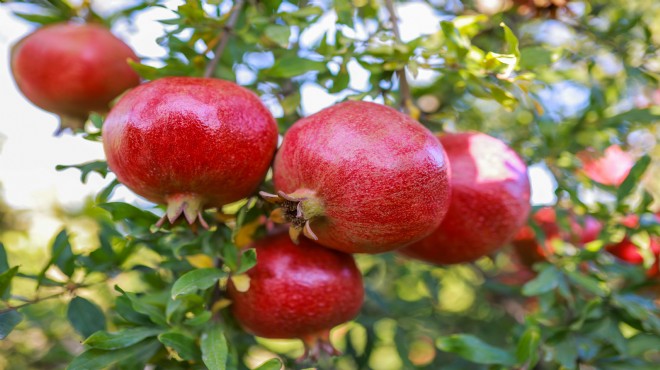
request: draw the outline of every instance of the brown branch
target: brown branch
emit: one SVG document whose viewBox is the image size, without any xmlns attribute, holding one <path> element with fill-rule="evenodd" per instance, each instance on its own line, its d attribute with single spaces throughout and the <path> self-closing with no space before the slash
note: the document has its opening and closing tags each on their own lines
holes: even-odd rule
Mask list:
<svg viewBox="0 0 660 370">
<path fill-rule="evenodd" d="M 216 69 L 234 28 L 245 2 L 245 0 L 237 0 L 233 8 L 232 9 L 228 19 L 223 28 L 223 33 L 219 42 L 214 50 L 214 57 L 207 65 L 204 73 L 204 77 L 208 78 L 213 76 L 214 72 Z"/>
<path fill-rule="evenodd" d="M 399 89 L 401 97 L 401 107 L 405 113 L 409 114 L 413 99 L 405 71 L 405 66 L 396 71 L 399 78 Z M 393 2 L 393 0 L 385 0 L 385 5 L 388 11 L 393 33 L 397 43 L 401 43 L 401 38 L 398 23 L 399 22 Z"/>
<path fill-rule="evenodd" d="M 0 310 L 0 314 L 3 314 L 8 312 L 17 310 L 30 305 L 42 302 L 43 301 L 59 297 L 67 293 L 70 293 L 70 290 L 64 290 L 66 291 L 59 292 L 52 295 L 41 298 L 37 298 L 16 306 L 8 306 L 7 308 Z"/>
</svg>

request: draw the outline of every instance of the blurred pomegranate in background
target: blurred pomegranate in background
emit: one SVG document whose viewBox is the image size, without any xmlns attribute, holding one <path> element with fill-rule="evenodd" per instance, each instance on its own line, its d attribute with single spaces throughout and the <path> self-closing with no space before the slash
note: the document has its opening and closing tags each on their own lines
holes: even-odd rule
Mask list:
<svg viewBox="0 0 660 370">
<path fill-rule="evenodd" d="M 635 162 L 633 157 L 628 153 L 622 150 L 620 146 L 616 145 L 612 145 L 605 150 L 603 155 L 599 155 L 593 151 L 582 151 L 576 155 L 583 162 L 583 167 L 582 172 L 590 179 L 603 185 L 616 186 L 620 185 L 625 179 L 629 173 Z"/>
</svg>

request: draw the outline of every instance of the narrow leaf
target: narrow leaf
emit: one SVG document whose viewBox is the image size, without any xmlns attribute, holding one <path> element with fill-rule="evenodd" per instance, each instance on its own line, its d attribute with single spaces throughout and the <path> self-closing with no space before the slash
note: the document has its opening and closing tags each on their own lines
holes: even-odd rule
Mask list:
<svg viewBox="0 0 660 370">
<path fill-rule="evenodd" d="M 436 345 L 438 349 L 447 352 L 454 353 L 469 361 L 480 364 L 487 364 L 511 366 L 516 362 L 515 357 L 510 353 L 502 349 L 490 345 L 471 335 L 465 334 L 458 334 L 445 337 L 441 337 L 436 340 Z"/>
<path fill-rule="evenodd" d="M 202 360 L 209 370 L 226 370 L 226 366 L 228 358 L 228 345 L 222 327 L 216 324 L 209 328 L 206 332 L 202 334 L 201 341 Z"/>
<path fill-rule="evenodd" d="M 0 274 L 0 299 L 5 300 L 9 298 L 10 294 L 11 282 L 14 277 L 17 274 L 19 266 L 16 266 Z"/>
<path fill-rule="evenodd" d="M 169 332 L 158 335 L 158 340 L 165 345 L 173 349 L 177 352 L 180 357 L 185 360 L 195 360 L 200 359 L 201 353 L 194 339 L 186 335 L 175 332 Z"/>
<path fill-rule="evenodd" d="M 225 273 L 221 270 L 216 268 L 204 268 L 190 271 L 181 276 L 173 285 L 171 293 L 173 299 L 176 299 L 179 295 L 192 293 L 201 290 L 207 289 L 216 283 L 220 277 L 224 276 Z"/>
<path fill-rule="evenodd" d="M 163 329 L 143 327 L 126 329 L 116 332 L 112 332 L 100 331 L 93 334 L 83 342 L 84 344 L 92 348 L 107 350 L 113 350 L 127 347 L 139 342 L 147 338 L 155 336 L 161 333 Z"/>
<path fill-rule="evenodd" d="M 628 174 L 617 190 L 617 200 L 620 202 L 628 196 L 633 190 L 638 183 L 641 178 L 650 164 L 651 163 L 651 159 L 648 155 L 644 155 L 637 161 Z"/>
<path fill-rule="evenodd" d="M 14 310 L 10 310 L 2 313 L 0 313 L 0 340 L 5 339 L 14 328 L 22 321 L 23 317 L 21 314 Z"/>
<path fill-rule="evenodd" d="M 76 297 L 70 301 L 67 311 L 67 317 L 76 331 L 86 338 L 98 331 L 105 330 L 106 328 L 106 321 L 104 313 L 97 305 L 86 299 L 81 297 Z"/>
<path fill-rule="evenodd" d="M 554 289 L 558 286 L 559 280 L 561 277 L 561 273 L 556 267 L 549 265 L 543 269 L 537 277 L 527 283 L 523 286 L 522 293 L 527 296 L 532 296 L 542 294 L 550 291 Z"/>
<path fill-rule="evenodd" d="M 90 349 L 84 352 L 70 363 L 66 370 L 89 370 L 104 369 L 118 362 L 130 359 L 143 358 L 147 355 L 153 355 L 161 345 L 157 340 L 148 340 L 133 346 L 110 351 L 97 349 Z"/>
</svg>

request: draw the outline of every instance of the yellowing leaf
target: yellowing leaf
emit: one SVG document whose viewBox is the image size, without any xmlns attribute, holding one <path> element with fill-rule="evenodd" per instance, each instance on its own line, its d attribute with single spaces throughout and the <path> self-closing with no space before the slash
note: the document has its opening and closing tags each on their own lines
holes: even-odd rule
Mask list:
<svg viewBox="0 0 660 370">
<path fill-rule="evenodd" d="M 214 265 L 213 259 L 207 255 L 203 254 L 195 254 L 197 255 L 193 255 L 187 256 L 185 257 L 188 262 L 193 266 L 196 268 L 206 268 L 213 267 Z"/>
<path fill-rule="evenodd" d="M 237 247 L 241 248 L 247 245 L 253 241 L 252 237 L 261 224 L 261 218 L 256 219 L 243 225 L 238 231 L 235 238 L 234 242 Z"/>
<path fill-rule="evenodd" d="M 235 275 L 231 276 L 231 279 L 237 291 L 242 292 L 246 292 L 249 290 L 250 284 L 250 278 L 248 275 L 244 274 L 238 274 L 240 275 Z"/>
</svg>

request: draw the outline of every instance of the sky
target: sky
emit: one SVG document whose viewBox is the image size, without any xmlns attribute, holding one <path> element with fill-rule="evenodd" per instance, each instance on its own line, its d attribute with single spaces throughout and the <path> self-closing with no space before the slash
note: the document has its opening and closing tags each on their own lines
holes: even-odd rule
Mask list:
<svg viewBox="0 0 660 370">
<path fill-rule="evenodd" d="M 57 117 L 36 107 L 26 100 L 16 88 L 10 72 L 9 55 L 11 46 L 34 29 L 34 26 L 13 16 L 7 6 L 1 6 L 0 11 L 0 110 L 0 182 L 5 200 L 12 208 L 38 212 L 48 209 L 54 202 L 73 208 L 81 205 L 86 195 L 93 195 L 111 180 L 112 174 L 105 179 L 95 174 L 91 175 L 86 185 L 80 182 L 80 172 L 75 169 L 55 171 L 57 164 L 77 164 L 104 158 L 101 143 L 88 141 L 67 132 L 60 136 L 54 136 L 58 123 Z M 139 14 L 131 27 L 126 23 L 118 23 L 112 31 L 125 41 L 143 58 L 157 58 L 165 54 L 165 50 L 154 42 L 164 32 L 157 20 L 171 18 L 171 13 L 167 9 L 153 8 Z M 404 40 L 436 31 L 439 27 L 439 19 L 425 4 L 412 2 L 399 7 L 398 11 L 402 22 L 400 26 Z M 532 182 L 532 203 L 536 205 L 554 203 L 554 181 L 542 165 L 530 166 L 530 178 Z M 313 84 L 304 86 L 302 106 L 304 114 L 311 114 L 334 103 L 337 98 L 325 93 L 322 88 Z M 367 76 L 354 65 L 350 70 L 352 86 L 357 88 L 366 83 Z M 134 202 L 141 201 L 125 188 L 120 188 L 113 199 Z M 320 34 L 334 25 L 334 18 L 329 14 L 314 33 Z M 121 0 L 110 2 L 97 2 L 95 4 L 117 8 L 124 7 L 132 1 Z M 111 9 L 94 7 L 101 14 Z M 179 1 L 171 1 L 170 6 L 174 7 Z"/>
</svg>

